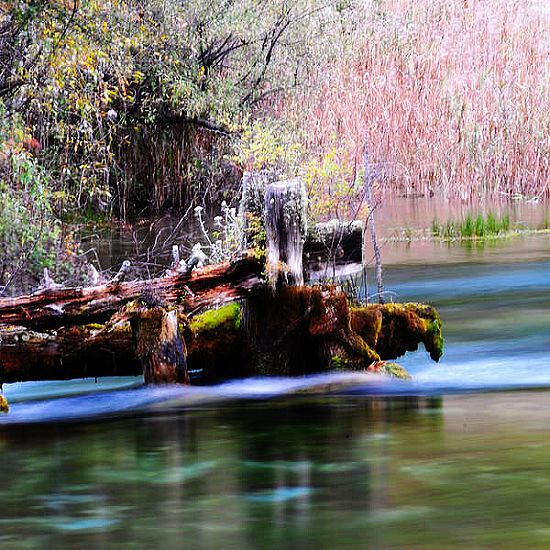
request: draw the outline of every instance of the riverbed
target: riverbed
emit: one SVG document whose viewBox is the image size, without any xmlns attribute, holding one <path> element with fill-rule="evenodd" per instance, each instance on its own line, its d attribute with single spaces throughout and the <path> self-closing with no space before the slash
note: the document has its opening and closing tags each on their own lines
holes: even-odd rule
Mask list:
<svg viewBox="0 0 550 550">
<path fill-rule="evenodd" d="M 11 414 L 0 418 L 0 448 L 2 452 L 0 534 L 1 548 L 142 548 L 153 544 L 163 548 L 445 548 L 549 548 L 550 446 L 550 236 L 534 235 L 480 243 L 390 242 L 384 245 L 386 287 L 395 300 L 432 302 L 443 318 L 446 349 L 438 365 L 421 350 L 399 360 L 413 376 L 411 383 L 341 373 L 307 378 L 252 379 L 199 388 L 144 388 L 138 378 L 5 385 L 4 392 L 11 404 Z"/>
</svg>

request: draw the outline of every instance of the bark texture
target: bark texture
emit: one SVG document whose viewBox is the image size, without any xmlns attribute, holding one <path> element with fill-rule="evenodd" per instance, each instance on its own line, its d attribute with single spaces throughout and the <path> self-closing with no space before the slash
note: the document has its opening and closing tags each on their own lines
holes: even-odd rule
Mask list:
<svg viewBox="0 0 550 550">
<path fill-rule="evenodd" d="M 173 383 L 189 384 L 189 378 L 187 367 L 185 345 L 181 337 L 178 322 L 177 309 L 167 310 L 161 307 L 139 310 L 133 313 L 130 323 L 132 328 L 135 352 L 141 364 L 145 383 L 150 384 Z"/>
<path fill-rule="evenodd" d="M 166 276 L 146 281 L 116 282 L 90 287 L 45 289 L 34 294 L 12 298 L 0 298 L 0 323 L 23 326 L 36 329 L 54 329 L 62 327 L 104 322 L 117 312 L 127 303 L 137 299 L 144 294 L 154 295 L 158 300 L 166 304 L 175 304 L 183 306 L 187 311 L 202 307 L 214 307 L 237 298 L 247 296 L 253 288 L 261 285 L 262 260 L 250 253 L 244 253 L 234 261 L 204 267 L 187 274 L 172 272 Z"/>
</svg>

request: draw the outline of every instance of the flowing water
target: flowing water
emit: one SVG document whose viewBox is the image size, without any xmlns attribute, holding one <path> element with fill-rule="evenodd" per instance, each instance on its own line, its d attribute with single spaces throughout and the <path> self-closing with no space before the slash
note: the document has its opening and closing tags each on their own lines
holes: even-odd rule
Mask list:
<svg viewBox="0 0 550 550">
<path fill-rule="evenodd" d="M 398 382 L 356 374 L 338 374 L 309 377 L 241 380 L 211 387 L 144 388 L 138 379 L 114 379 L 5 385 L 4 392 L 11 404 L 11 413 L 0 418 L 0 448 L 3 466 L 0 476 L 0 544 L 2 548 L 161 548 L 440 548 L 550 548 L 550 256 L 550 236 L 540 235 L 467 246 L 427 242 L 386 244 L 382 253 L 386 263 L 386 286 L 399 301 L 423 300 L 436 306 L 444 322 L 446 349 L 440 364 L 432 363 L 422 349 L 400 360 L 413 376 L 413 382 Z"/>
</svg>

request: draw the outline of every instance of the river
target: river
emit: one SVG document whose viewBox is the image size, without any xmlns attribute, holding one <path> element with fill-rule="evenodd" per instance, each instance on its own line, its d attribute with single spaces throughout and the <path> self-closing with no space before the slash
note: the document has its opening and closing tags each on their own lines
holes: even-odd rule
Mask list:
<svg viewBox="0 0 550 550">
<path fill-rule="evenodd" d="M 386 285 L 397 301 L 427 301 L 436 306 L 443 320 L 447 347 L 439 364 L 432 363 L 422 349 L 400 360 L 413 376 L 412 383 L 338 374 L 296 379 L 253 379 L 200 388 L 143 388 L 137 378 L 5 385 L 4 392 L 11 404 L 11 414 L 0 418 L 0 448 L 4 464 L 0 476 L 0 543 L 3 548 L 198 548 L 443 548 L 550 548 L 550 329 L 550 236 L 536 235 L 477 244 L 389 243 L 384 246 Z"/>
</svg>

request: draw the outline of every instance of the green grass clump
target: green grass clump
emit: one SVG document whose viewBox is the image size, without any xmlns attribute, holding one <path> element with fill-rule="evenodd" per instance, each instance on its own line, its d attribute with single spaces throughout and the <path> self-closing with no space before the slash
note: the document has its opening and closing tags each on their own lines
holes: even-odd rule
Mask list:
<svg viewBox="0 0 550 550">
<path fill-rule="evenodd" d="M 509 215 L 505 215 L 499 218 L 495 217 L 493 213 L 489 212 L 486 216 L 481 213 L 474 218 L 471 214 L 467 214 L 463 221 L 450 220 L 443 224 L 434 219 L 431 230 L 432 236 L 446 240 L 459 239 L 469 239 L 491 237 L 503 235 L 510 232 L 511 226 Z"/>
</svg>

